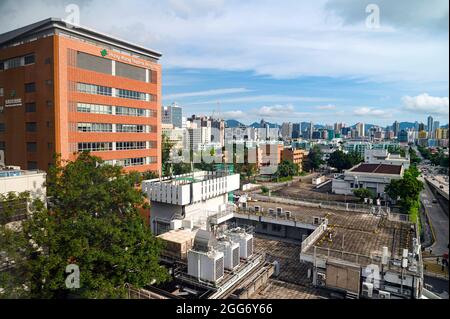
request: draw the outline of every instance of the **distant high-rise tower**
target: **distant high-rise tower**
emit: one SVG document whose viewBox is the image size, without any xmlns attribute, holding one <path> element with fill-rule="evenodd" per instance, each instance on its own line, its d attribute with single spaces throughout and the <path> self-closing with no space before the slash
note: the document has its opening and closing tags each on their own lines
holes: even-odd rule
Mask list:
<svg viewBox="0 0 450 319">
<path fill-rule="evenodd" d="M 396 120 L 393 124 L 393 127 L 392 128 L 394 133 L 394 137 L 398 137 L 398 136 L 400 132 L 400 123 L 397 121 Z"/>
<path fill-rule="evenodd" d="M 360 122 L 356 124 L 356 129 L 358 137 L 364 137 L 365 135 L 365 124 Z"/>
<path fill-rule="evenodd" d="M 428 133 L 428 137 L 431 138 L 433 133 L 433 117 L 431 116 L 429 116 L 427 120 L 428 127 L 427 128 Z"/>
</svg>

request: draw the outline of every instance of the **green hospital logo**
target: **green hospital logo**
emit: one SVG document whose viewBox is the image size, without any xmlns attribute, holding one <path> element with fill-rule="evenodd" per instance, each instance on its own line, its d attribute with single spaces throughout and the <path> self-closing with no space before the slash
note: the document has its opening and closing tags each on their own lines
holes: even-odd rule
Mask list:
<svg viewBox="0 0 450 319">
<path fill-rule="evenodd" d="M 102 56 L 103 57 L 104 57 L 108 55 L 108 53 L 106 49 L 104 49 L 100 52 Z"/>
</svg>

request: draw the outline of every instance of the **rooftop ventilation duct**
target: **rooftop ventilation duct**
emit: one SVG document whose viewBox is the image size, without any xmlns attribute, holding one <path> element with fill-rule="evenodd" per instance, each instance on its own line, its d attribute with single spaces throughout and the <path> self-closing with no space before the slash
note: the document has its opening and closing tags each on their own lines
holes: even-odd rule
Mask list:
<svg viewBox="0 0 450 319">
<path fill-rule="evenodd" d="M 206 231 L 200 228 L 197 232 L 196 236 L 195 236 L 193 249 L 197 251 L 206 252 L 212 251 L 210 250 L 217 245 L 217 241 L 213 233 Z"/>
</svg>

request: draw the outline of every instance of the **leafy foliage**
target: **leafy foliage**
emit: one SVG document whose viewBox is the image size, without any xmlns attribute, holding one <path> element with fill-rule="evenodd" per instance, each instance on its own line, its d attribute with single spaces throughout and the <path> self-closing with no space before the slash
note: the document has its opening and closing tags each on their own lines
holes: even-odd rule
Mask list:
<svg viewBox="0 0 450 319">
<path fill-rule="evenodd" d="M 395 200 L 400 199 L 400 204 L 404 213 L 410 213 L 412 208 L 415 206 L 419 199 L 420 192 L 422 191 L 424 187 L 422 182 L 418 180 L 419 172 L 415 166 L 411 166 L 408 170 L 406 170 L 402 179 L 392 180 L 390 184 L 386 186 L 385 191 L 391 198 Z"/>
<path fill-rule="evenodd" d="M 313 148 L 311 148 L 309 152 L 305 162 L 303 166 L 305 170 L 310 171 L 314 171 L 318 169 L 324 162 L 322 159 L 322 153 L 320 149 L 316 144 Z"/>
<path fill-rule="evenodd" d="M 363 188 L 359 188 L 361 189 L 357 189 L 353 190 L 354 195 L 362 200 L 363 200 L 366 198 L 370 198 L 375 199 L 375 195 L 369 189 Z"/>
<path fill-rule="evenodd" d="M 276 176 L 279 178 L 283 178 L 297 176 L 299 172 L 299 166 L 290 161 L 285 160 L 279 164 L 277 169 Z"/>
<path fill-rule="evenodd" d="M 50 198 L 48 210 L 42 203 L 37 202 L 29 219 L 22 222 L 22 229 L 14 234 L 2 229 L 2 249 L 7 246 L 7 251 L 19 251 L 21 256 L 11 255 L 13 259 L 19 261 L 14 271 L 22 275 L 15 280 L 21 279 L 28 289 L 25 293 L 27 297 L 38 298 L 65 298 L 72 294 L 85 298 L 123 298 L 126 292 L 124 284 L 129 283 L 137 287 L 143 287 L 152 281 L 161 282 L 168 280 L 169 276 L 166 270 L 158 264 L 161 242 L 154 237 L 139 214 L 138 207 L 146 207 L 144 194 L 134 186 L 139 175 L 135 173 L 125 174 L 120 167 L 105 165 L 100 158 L 94 157 L 86 153 L 81 153 L 75 162 L 61 162 L 58 158 L 57 163 L 48 173 L 47 189 Z M 81 289 L 67 290 L 65 283 L 66 275 L 65 270 L 68 264 L 79 265 Z M 13 296 L 18 293 L 11 288 L 6 295 Z M 20 286 L 14 282 L 13 287 Z"/>
<path fill-rule="evenodd" d="M 328 165 L 335 168 L 340 172 L 342 172 L 342 170 L 349 169 L 363 161 L 363 158 L 359 155 L 360 154 L 355 152 L 347 153 L 342 152 L 344 151 L 337 150 L 331 154 L 329 159 L 328 161 Z"/>
</svg>

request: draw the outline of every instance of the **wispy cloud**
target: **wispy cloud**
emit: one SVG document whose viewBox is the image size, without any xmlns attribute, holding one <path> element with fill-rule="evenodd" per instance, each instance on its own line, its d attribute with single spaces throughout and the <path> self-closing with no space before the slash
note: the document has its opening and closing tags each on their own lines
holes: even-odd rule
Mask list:
<svg viewBox="0 0 450 319">
<path fill-rule="evenodd" d="M 334 101 L 338 100 L 334 98 L 316 97 L 288 96 L 281 95 L 255 95 L 251 96 L 247 96 L 221 99 L 218 101 L 222 104 L 252 103 L 268 103 L 272 102 L 277 103 L 284 103 L 307 102 L 325 102 Z M 187 103 L 184 105 L 197 105 L 217 103 L 217 100 L 209 100 L 207 101 L 202 101 Z"/>
<path fill-rule="evenodd" d="M 353 114 L 362 117 L 367 117 L 365 116 L 372 117 L 377 117 L 388 118 L 392 117 L 392 112 L 387 111 L 382 109 L 378 109 L 369 107 L 360 107 L 355 109 L 354 108 Z"/>
<path fill-rule="evenodd" d="M 334 105 L 328 104 L 330 105 L 326 105 L 318 106 L 315 108 L 318 110 L 335 110 L 336 108 L 336 106 Z"/>
<path fill-rule="evenodd" d="M 214 96 L 231 94 L 246 93 L 251 92 L 251 91 L 245 88 L 226 88 L 222 89 L 215 89 L 202 91 L 181 93 L 171 94 L 165 95 L 163 98 L 167 100 L 183 98 L 196 97 Z"/>
</svg>

